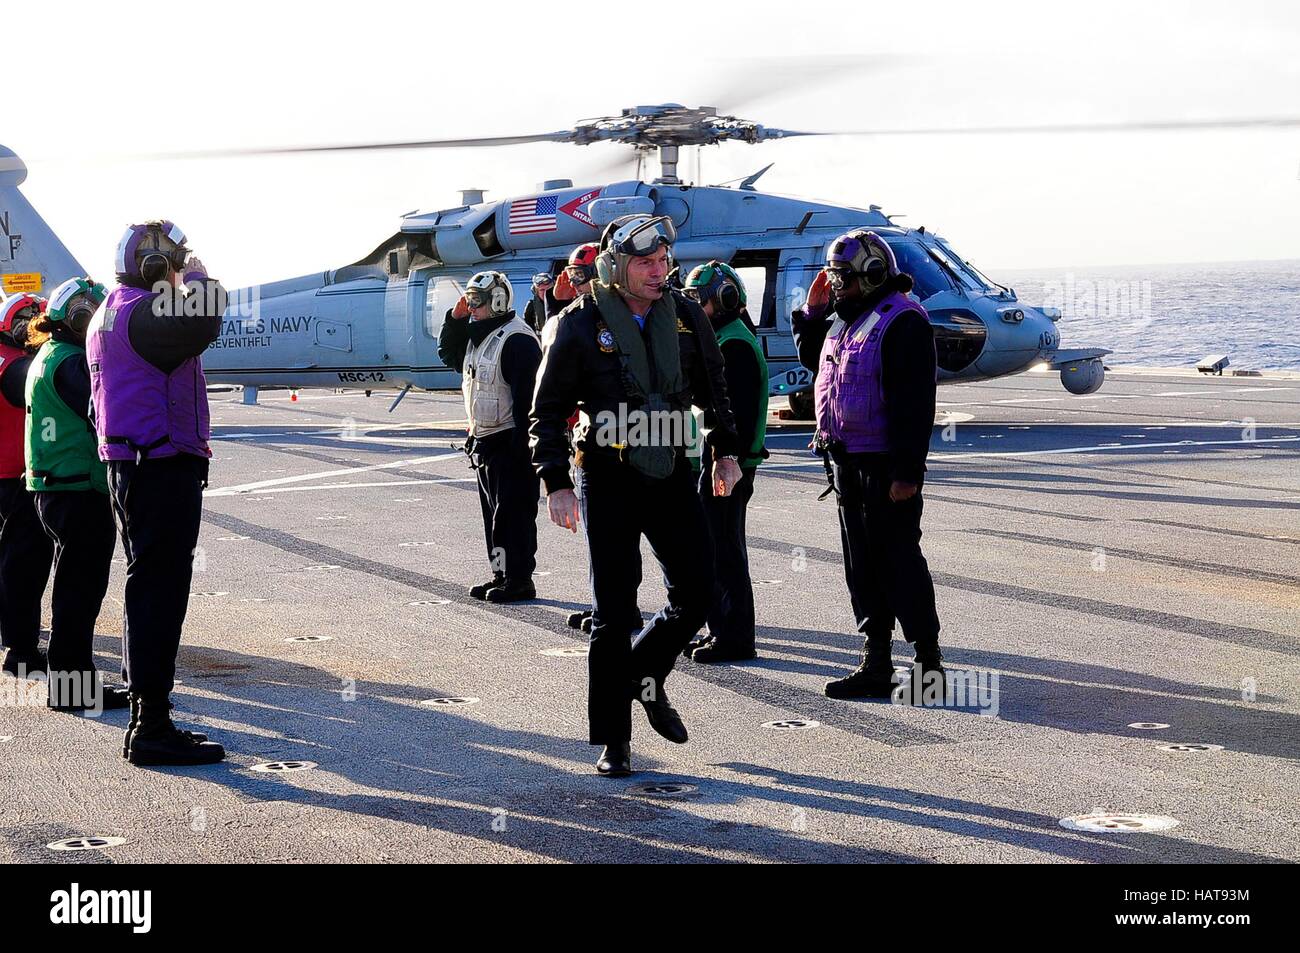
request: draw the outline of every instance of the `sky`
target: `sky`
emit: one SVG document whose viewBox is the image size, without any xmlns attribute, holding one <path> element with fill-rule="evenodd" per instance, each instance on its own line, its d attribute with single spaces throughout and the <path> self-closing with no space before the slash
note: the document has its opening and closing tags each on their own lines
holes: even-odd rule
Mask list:
<svg viewBox="0 0 1300 953">
<path fill-rule="evenodd" d="M 228 2 L 179 5 L 172 19 L 142 28 L 124 5 L 15 0 L 3 17 L 8 45 L 34 54 L 10 60 L 0 138 L 29 165 L 25 194 L 91 273 L 108 274 L 116 241 L 127 223 L 157 216 L 178 221 L 213 274 L 234 287 L 325 270 L 359 259 L 395 231 L 402 213 L 454 206 L 461 188 L 485 188 L 490 199 L 530 193 L 542 179 L 568 177 L 580 185 L 631 177 L 610 171 L 618 146 L 542 143 L 500 148 L 310 156 L 141 161 L 138 154 L 209 149 L 530 133 L 554 130 L 640 103 L 709 104 L 772 127 L 843 130 L 1300 115 L 1300 4 L 1278 2 L 929 2 L 925 4 L 624 3 L 594 6 L 590 16 L 548 5 L 484 2 L 463 5 Z M 1300 127 L 1274 131 L 952 136 L 838 136 L 706 148 L 699 157 L 703 185 L 736 179 L 773 162 L 762 189 L 907 215 L 900 222 L 936 231 L 995 279 L 999 269 L 1300 258 Z M 783 90 L 783 80 L 811 71 L 822 84 Z"/>
</svg>

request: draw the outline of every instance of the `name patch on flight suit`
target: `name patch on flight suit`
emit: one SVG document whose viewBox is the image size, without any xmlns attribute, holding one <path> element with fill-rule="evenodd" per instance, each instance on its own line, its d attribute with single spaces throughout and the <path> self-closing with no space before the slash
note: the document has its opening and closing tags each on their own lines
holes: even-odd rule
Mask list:
<svg viewBox="0 0 1300 953">
<path fill-rule="evenodd" d="M 603 353 L 613 353 L 616 349 L 616 342 L 611 330 L 603 322 L 598 324 L 597 337 L 596 337 L 598 345 Z"/>
</svg>

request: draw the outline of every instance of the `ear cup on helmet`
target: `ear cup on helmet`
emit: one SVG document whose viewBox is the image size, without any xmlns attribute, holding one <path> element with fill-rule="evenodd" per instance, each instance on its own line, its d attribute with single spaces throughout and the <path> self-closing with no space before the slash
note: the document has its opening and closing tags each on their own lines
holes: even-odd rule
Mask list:
<svg viewBox="0 0 1300 953">
<path fill-rule="evenodd" d="M 615 265 L 613 253 L 607 250 L 600 253 L 595 260 L 596 274 L 599 281 L 603 284 L 610 286 L 614 285 L 615 269 Z"/>
<path fill-rule="evenodd" d="M 872 257 L 866 263 L 863 273 L 868 283 L 874 287 L 882 284 L 888 276 L 888 267 L 885 261 L 879 257 Z"/>
<path fill-rule="evenodd" d="M 145 282 L 150 285 L 166 279 L 169 265 L 168 256 L 160 252 L 146 254 L 140 264 L 140 273 Z"/>
<path fill-rule="evenodd" d="M 737 310 L 741 303 L 739 290 L 732 284 L 726 281 L 720 288 L 717 295 L 717 300 L 722 310 L 729 312 Z"/>
</svg>

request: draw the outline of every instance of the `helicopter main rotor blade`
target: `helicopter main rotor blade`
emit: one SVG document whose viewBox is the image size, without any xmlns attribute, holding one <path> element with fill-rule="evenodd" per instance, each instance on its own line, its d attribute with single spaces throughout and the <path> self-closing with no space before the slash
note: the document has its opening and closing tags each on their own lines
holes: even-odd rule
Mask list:
<svg viewBox="0 0 1300 953">
<path fill-rule="evenodd" d="M 175 153 L 153 153 L 148 157 L 174 159 L 236 157 L 344 152 L 382 151 L 439 148 L 465 148 L 503 146 L 547 141 L 564 142 L 572 141 L 574 135 L 572 131 L 565 130 L 554 132 L 528 135 L 384 142 L 332 144 L 305 146 L 263 147 L 207 150 Z"/>
<path fill-rule="evenodd" d="M 856 56 L 842 55 L 747 57 L 723 61 L 729 67 L 728 76 L 710 89 L 714 97 L 694 100 L 716 106 L 720 112 L 734 114 L 750 110 L 754 105 L 777 96 L 798 94 L 808 89 L 827 88 L 836 80 L 842 81 L 883 72 L 920 61 L 920 57 L 892 54 L 865 54 Z"/>
<path fill-rule="evenodd" d="M 904 136 L 908 135 L 929 136 L 957 135 L 1142 132 L 1285 128 L 1300 127 L 1300 117 L 1256 117 L 1250 118 L 1197 119 L 1193 120 L 1145 120 L 1090 123 L 1065 123 L 1029 126 L 1023 125 L 1011 125 L 976 127 L 949 127 L 808 132 L 768 131 L 781 133 L 777 138 L 797 135 Z"/>
</svg>

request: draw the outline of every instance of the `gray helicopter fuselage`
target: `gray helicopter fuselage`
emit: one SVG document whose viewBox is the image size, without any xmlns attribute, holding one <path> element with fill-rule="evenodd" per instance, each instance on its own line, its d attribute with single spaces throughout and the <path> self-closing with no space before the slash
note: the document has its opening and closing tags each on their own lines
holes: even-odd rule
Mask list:
<svg viewBox="0 0 1300 953">
<path fill-rule="evenodd" d="M 575 245 L 596 240 L 605 222 L 628 211 L 671 215 L 680 235 L 673 252 L 684 271 L 710 258 L 733 262 L 750 288 L 749 309 L 769 364 L 773 394 L 800 392 L 811 384 L 811 374 L 799 364 L 790 330 L 790 314 L 801 305 L 831 240 L 852 227 L 870 227 L 883 235 L 916 281 L 915 297 L 925 305 L 935 326 L 941 382 L 986 379 L 1024 370 L 1050 357 L 1060 343 L 1054 322 L 1044 311 L 1018 303 L 1013 293 L 984 279 L 933 232 L 896 226 L 876 208 L 863 210 L 740 189 L 626 182 L 584 189 L 562 182 L 524 198 L 485 202 L 403 217 L 399 231 L 363 260 L 329 272 L 243 289 L 234 294 L 221 334 L 203 359 L 209 380 L 257 386 L 394 388 L 408 386 L 431 389 L 459 387 L 459 369 L 445 367 L 436 355 L 443 316 L 471 274 L 488 267 L 505 272 L 517 290 L 516 308 L 522 312 L 534 273 L 559 270 Z"/>
</svg>

